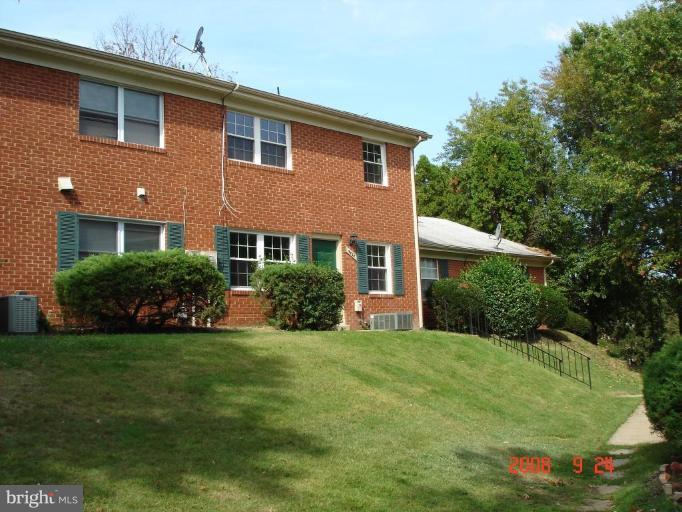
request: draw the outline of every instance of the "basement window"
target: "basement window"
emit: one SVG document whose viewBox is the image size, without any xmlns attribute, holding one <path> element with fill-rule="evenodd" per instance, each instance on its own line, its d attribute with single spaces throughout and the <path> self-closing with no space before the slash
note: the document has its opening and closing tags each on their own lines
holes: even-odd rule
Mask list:
<svg viewBox="0 0 682 512">
<path fill-rule="evenodd" d="M 156 251 L 163 249 L 163 228 L 161 224 L 149 223 L 141 223 L 103 219 L 96 219 L 84 218 L 79 220 L 79 260 L 92 255 L 107 253 L 112 254 L 119 254 L 127 252 Z"/>
<path fill-rule="evenodd" d="M 288 235 L 278 235 L 238 232 L 231 231 L 230 236 L 230 281 L 232 289 L 250 289 L 252 275 L 257 268 L 261 267 L 266 263 L 277 263 L 294 262 L 294 253 L 291 249 L 293 245 L 293 237 Z"/>
<path fill-rule="evenodd" d="M 81 79 L 80 84 L 80 93 L 79 130 L 82 135 L 88 135 L 149 146 L 163 147 L 163 99 L 162 95 Z"/>
<path fill-rule="evenodd" d="M 291 169 L 291 152 L 290 129 L 289 124 L 284 122 L 235 112 L 227 112 L 227 150 L 229 159 L 250 162 L 257 164 Z"/>
</svg>

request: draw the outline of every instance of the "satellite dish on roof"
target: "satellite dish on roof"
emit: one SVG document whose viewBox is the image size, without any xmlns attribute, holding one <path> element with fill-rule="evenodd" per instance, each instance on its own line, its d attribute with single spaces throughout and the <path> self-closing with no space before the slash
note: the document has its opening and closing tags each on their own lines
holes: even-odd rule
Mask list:
<svg viewBox="0 0 682 512">
<path fill-rule="evenodd" d="M 198 53 L 202 55 L 205 53 L 205 49 L 201 40 L 202 34 L 203 36 L 204 27 L 202 26 L 201 25 L 197 32 L 195 39 L 194 47 L 193 52 Z"/>
<path fill-rule="evenodd" d="M 496 227 L 494 236 L 497 241 L 496 247 L 498 247 L 501 242 L 502 236 L 501 238 L 502 231 L 502 227 L 501 223 L 498 223 Z"/>
</svg>

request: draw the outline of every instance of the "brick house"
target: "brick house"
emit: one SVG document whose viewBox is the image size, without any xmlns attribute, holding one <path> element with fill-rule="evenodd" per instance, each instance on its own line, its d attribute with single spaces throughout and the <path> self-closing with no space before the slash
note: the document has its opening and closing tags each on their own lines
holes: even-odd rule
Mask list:
<svg viewBox="0 0 682 512">
<path fill-rule="evenodd" d="M 213 257 L 228 283 L 226 294 L 229 311 L 223 323 L 236 326 L 263 322 L 261 308 L 250 295 L 249 282 L 253 269 L 264 261 L 312 261 L 336 267 L 344 274 L 345 291 L 344 324 L 356 329 L 374 313 L 411 312 L 415 327 L 421 324 L 413 148 L 429 136 L 426 132 L 363 117 L 184 71 L 151 64 L 53 40 L 0 29 L 0 289 L 0 296 L 22 290 L 38 296 L 41 309 L 53 323 L 60 318 L 52 287 L 54 273 L 93 253 L 175 248 L 203 252 Z M 362 312 L 356 312 L 356 300 L 362 301 Z"/>
<path fill-rule="evenodd" d="M 531 281 L 546 286 L 546 268 L 556 260 L 557 256 L 548 251 L 532 247 L 503 238 L 498 239 L 494 236 L 461 224 L 444 219 L 429 217 L 418 217 L 419 248 L 420 254 L 420 280 L 423 305 L 423 325 L 431 328 L 434 324 L 434 319 L 425 300 L 427 291 L 435 281 L 450 277 L 456 277 L 467 268 L 486 256 L 498 254 L 507 255 L 516 259 L 525 266 Z"/>
</svg>

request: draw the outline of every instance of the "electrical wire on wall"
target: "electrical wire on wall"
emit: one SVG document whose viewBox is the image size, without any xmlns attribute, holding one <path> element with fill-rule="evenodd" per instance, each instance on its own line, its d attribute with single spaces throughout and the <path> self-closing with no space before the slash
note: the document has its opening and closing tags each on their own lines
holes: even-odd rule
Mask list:
<svg viewBox="0 0 682 512">
<path fill-rule="evenodd" d="M 238 82 L 233 89 L 222 98 L 221 103 L 223 107 L 222 132 L 221 145 L 221 206 L 219 210 L 219 216 L 222 212 L 224 208 L 234 216 L 241 212 L 231 205 L 227 197 L 226 190 L 225 165 L 225 135 L 226 137 L 225 129 L 227 121 L 227 112 L 225 108 L 225 98 L 235 92 L 239 87 Z"/>
<path fill-rule="evenodd" d="M 184 192 L 182 201 L 183 221 L 183 228 L 186 228 L 186 217 L 187 219 L 186 210 L 186 201 L 188 193 L 188 191 L 187 186 L 183 187 L 182 188 Z"/>
</svg>

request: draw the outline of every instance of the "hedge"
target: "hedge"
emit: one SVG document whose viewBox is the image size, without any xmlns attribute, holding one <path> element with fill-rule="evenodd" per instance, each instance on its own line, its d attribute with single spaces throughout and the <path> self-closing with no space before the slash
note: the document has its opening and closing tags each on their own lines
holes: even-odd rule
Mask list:
<svg viewBox="0 0 682 512">
<path fill-rule="evenodd" d="M 449 278 L 434 282 L 428 293 L 429 304 L 434 314 L 438 328 L 445 330 L 463 331 L 467 329 L 473 315 L 477 316 L 483 312 L 483 300 L 479 290 L 466 284 L 461 279 Z"/>
<path fill-rule="evenodd" d="M 181 250 L 164 251 L 127 253 L 122 255 L 104 254 L 89 257 L 76 263 L 71 269 L 57 273 L 54 281 L 57 299 L 67 323 L 97 327 L 109 330 L 133 330 L 143 327 L 160 327 L 172 320 L 181 324 L 189 322 L 192 316 L 199 324 L 220 319 L 226 313 L 225 294 L 225 279 L 206 257 L 186 254 Z"/>
<path fill-rule="evenodd" d="M 507 256 L 495 255 L 484 259 L 463 274 L 462 281 L 478 290 L 483 301 L 485 315 L 492 331 L 503 337 L 512 338 L 520 338 L 536 326 L 536 316 L 539 300 L 539 296 L 524 269 L 518 261 Z"/>
<path fill-rule="evenodd" d="M 656 430 L 661 431 L 669 441 L 682 443 L 682 336 L 678 335 L 667 341 L 659 352 L 655 353 L 644 366 L 643 377 L 643 392 L 648 416 Z"/>
<path fill-rule="evenodd" d="M 539 300 L 536 318 L 538 325 L 545 325 L 551 328 L 560 328 L 564 326 L 569 311 L 568 300 L 558 288 L 548 285 L 546 286 L 536 285 L 536 289 L 539 295 Z"/>
<path fill-rule="evenodd" d="M 586 339 L 590 339 L 592 336 L 592 323 L 586 318 L 579 314 L 569 310 L 564 324 L 564 329 Z"/>
<path fill-rule="evenodd" d="M 271 264 L 257 270 L 253 275 L 251 281 L 255 295 L 262 300 L 266 314 L 280 329 L 295 330 L 299 329 L 328 330 L 335 328 L 341 321 L 342 308 L 345 298 L 343 287 L 343 276 L 336 270 L 328 267 L 311 264 Z"/>
</svg>

